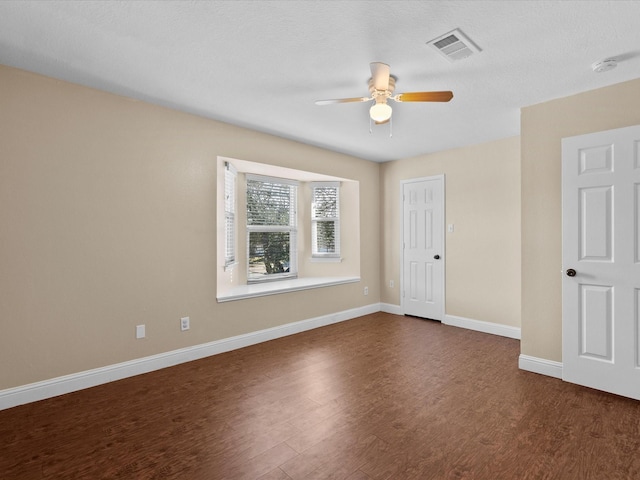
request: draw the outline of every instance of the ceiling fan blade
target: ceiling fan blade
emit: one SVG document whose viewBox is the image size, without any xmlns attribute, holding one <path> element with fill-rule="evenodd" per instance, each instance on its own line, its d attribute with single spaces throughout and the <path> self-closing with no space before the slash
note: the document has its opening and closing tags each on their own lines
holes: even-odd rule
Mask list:
<svg viewBox="0 0 640 480">
<path fill-rule="evenodd" d="M 316 105 L 325 105 L 342 103 L 361 102 L 372 100 L 372 97 L 352 97 L 354 98 L 332 99 L 314 101 Z"/>
<path fill-rule="evenodd" d="M 383 91 L 387 90 L 389 85 L 390 69 L 389 65 L 379 62 L 372 62 L 370 65 L 372 75 L 373 83 L 375 89 Z"/>
<path fill-rule="evenodd" d="M 398 94 L 390 98 L 396 101 L 401 102 L 446 102 L 450 101 L 453 97 L 453 93 L 450 91 L 435 91 L 431 92 L 411 92 Z"/>
</svg>

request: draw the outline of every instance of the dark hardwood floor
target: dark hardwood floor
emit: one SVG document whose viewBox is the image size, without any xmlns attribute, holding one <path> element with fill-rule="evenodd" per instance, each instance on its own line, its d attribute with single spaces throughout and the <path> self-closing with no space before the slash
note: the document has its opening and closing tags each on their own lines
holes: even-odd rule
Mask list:
<svg viewBox="0 0 640 480">
<path fill-rule="evenodd" d="M 391 479 L 640 479 L 640 402 L 561 382 L 560 380 L 518 370 L 519 341 L 442 325 L 435 322 L 380 313 L 140 376 L 0 412 L 0 479 L 255 479 L 268 480 L 325 479 L 373 480 Z"/>
</svg>

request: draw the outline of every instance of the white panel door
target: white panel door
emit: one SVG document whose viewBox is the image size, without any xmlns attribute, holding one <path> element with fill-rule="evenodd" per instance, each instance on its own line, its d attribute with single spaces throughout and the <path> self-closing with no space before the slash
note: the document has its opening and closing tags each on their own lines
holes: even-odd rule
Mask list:
<svg viewBox="0 0 640 480">
<path fill-rule="evenodd" d="M 443 321 L 444 312 L 444 175 L 403 183 L 403 264 L 402 301 L 404 314 Z"/>
<path fill-rule="evenodd" d="M 563 259 L 563 380 L 634 398 L 640 399 L 640 329 L 638 312 L 640 299 L 640 126 L 636 126 L 563 139 L 562 145 Z"/>
</svg>

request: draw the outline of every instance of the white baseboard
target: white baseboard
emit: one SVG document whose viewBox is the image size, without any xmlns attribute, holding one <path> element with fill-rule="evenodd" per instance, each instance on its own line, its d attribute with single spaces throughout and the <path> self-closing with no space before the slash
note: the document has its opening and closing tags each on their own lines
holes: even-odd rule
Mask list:
<svg viewBox="0 0 640 480">
<path fill-rule="evenodd" d="M 275 327 L 159 354 L 51 379 L 0 391 L 0 410 L 80 390 L 187 362 L 313 329 L 381 311 L 380 303 L 369 305 L 287 324 Z"/>
<path fill-rule="evenodd" d="M 398 315 L 404 315 L 401 306 L 384 303 L 377 303 L 365 306 L 287 324 L 267 329 L 227 338 L 107 366 L 8 389 L 0 390 L 0 410 L 72 392 L 199 359 L 275 339 L 381 311 L 387 313 Z M 449 315 L 445 315 L 444 324 L 516 339 L 520 339 L 520 328 Z M 519 356 L 519 368 L 525 370 L 562 379 L 562 363 L 523 355 Z"/>
<path fill-rule="evenodd" d="M 465 318 L 446 314 L 442 323 L 446 325 L 454 326 L 482 332 L 520 340 L 521 336 L 521 329 L 517 327 Z"/>
<path fill-rule="evenodd" d="M 539 358 L 521 354 L 519 357 L 519 368 L 528 371 L 561 379 L 562 379 L 562 374 L 563 364 L 560 362 Z"/>
<path fill-rule="evenodd" d="M 380 306 L 380 311 L 391 314 L 398 315 L 404 315 L 404 313 L 401 306 L 400 305 L 396 305 L 385 303 L 381 303 Z"/>
</svg>

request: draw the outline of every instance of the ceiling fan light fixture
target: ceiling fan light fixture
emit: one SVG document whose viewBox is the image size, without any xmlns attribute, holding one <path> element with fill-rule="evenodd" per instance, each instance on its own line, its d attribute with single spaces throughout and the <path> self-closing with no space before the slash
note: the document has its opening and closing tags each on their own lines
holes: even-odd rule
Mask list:
<svg viewBox="0 0 640 480">
<path fill-rule="evenodd" d="M 392 110 L 391 106 L 386 103 L 375 103 L 370 109 L 370 115 L 371 119 L 378 123 L 385 122 L 390 119 L 392 114 Z"/>
</svg>

